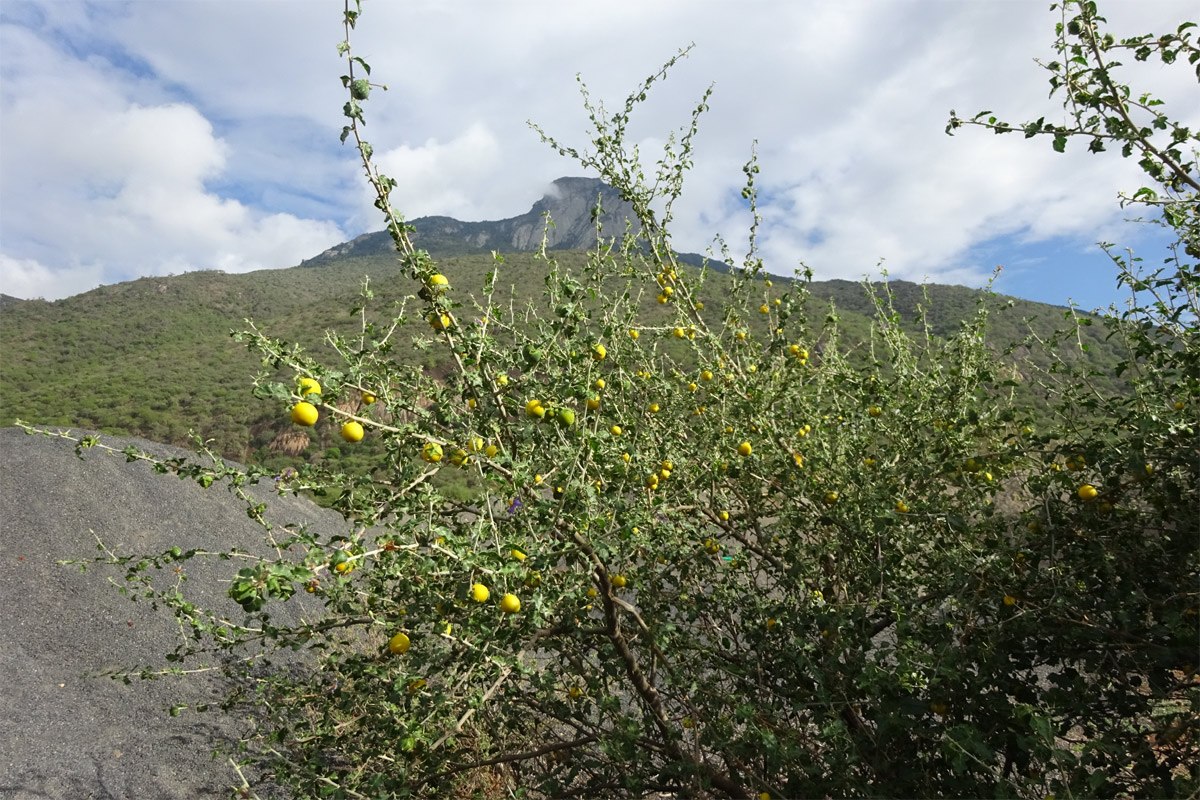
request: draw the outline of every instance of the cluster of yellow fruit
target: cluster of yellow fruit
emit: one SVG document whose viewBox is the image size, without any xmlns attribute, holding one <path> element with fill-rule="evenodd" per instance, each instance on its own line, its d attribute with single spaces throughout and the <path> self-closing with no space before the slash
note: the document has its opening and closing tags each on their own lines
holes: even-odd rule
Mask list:
<svg viewBox="0 0 1200 800">
<path fill-rule="evenodd" d="M 576 415 L 574 410 L 568 407 L 550 408 L 545 407 L 540 399 L 535 398 L 527 402 L 525 408 L 526 415 L 530 418 L 540 420 L 546 418 L 556 419 L 560 424 L 570 427 L 575 421 Z M 598 408 L 598 398 L 596 404 Z"/>
<path fill-rule="evenodd" d="M 299 380 L 299 392 L 304 399 L 292 407 L 290 413 L 291 421 L 296 424 L 307 427 L 315 425 L 319 417 L 319 413 L 315 405 L 307 400 L 310 394 L 321 395 L 322 389 L 317 380 L 306 377 Z M 351 420 L 342 425 L 341 436 L 345 441 L 353 443 L 361 441 L 364 436 L 364 429 L 359 422 Z M 369 405 L 375 401 L 374 395 L 363 393 L 363 402 Z"/>
</svg>

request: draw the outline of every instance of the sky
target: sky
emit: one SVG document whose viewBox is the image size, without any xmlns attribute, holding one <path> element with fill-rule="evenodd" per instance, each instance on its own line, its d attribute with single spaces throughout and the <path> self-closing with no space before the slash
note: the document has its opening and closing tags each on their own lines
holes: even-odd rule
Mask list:
<svg viewBox="0 0 1200 800">
<path fill-rule="evenodd" d="M 675 209 L 674 242 L 678 250 L 705 253 L 719 235 L 740 257 L 750 223 L 741 169 L 757 141 L 761 249 L 769 272 L 789 276 L 804 263 L 821 279 L 878 277 L 980 286 L 1002 265 L 993 288 L 1002 294 L 1088 309 L 1124 303 L 1113 265 L 1095 243 L 1111 241 L 1154 264 L 1162 260 L 1168 240 L 1151 227 L 1127 222 L 1117 196 L 1146 184 L 1134 159 L 1089 154 L 1078 143 L 1057 155 L 1048 141 L 967 128 L 950 137 L 943 132 L 951 109 L 966 117 L 987 108 L 1008 122 L 1068 120 L 1035 58 L 1050 61 L 1057 13 L 1043 0 L 612 0 L 601 3 L 531 0 L 367 0 L 351 44 L 389 91 L 372 91 L 365 130 L 382 170 L 398 180 L 392 203 L 409 218 L 439 214 L 473 222 L 524 214 L 558 176 L 596 176 L 541 143 L 529 120 L 567 144 L 586 147 L 589 130 L 576 76 L 611 110 L 679 49 L 695 45 L 639 107 L 629 129 L 648 166 L 711 84 L 713 93 L 695 140 L 694 165 Z M 93 2 L 0 0 L 0 293 L 54 300 L 137 277 L 210 269 L 236 272 L 293 266 L 338 243 L 383 227 L 353 148 L 339 144 L 345 66 L 335 48 L 343 37 L 340 0 L 154 0 Z M 1135 89 L 1162 97 L 1173 120 L 1200 127 L 1197 84 L 1186 68 L 1131 63 L 1121 74 Z M 1101 9 L 1117 37 L 1170 31 L 1196 15 L 1190 1 L 1102 0 Z"/>
</svg>

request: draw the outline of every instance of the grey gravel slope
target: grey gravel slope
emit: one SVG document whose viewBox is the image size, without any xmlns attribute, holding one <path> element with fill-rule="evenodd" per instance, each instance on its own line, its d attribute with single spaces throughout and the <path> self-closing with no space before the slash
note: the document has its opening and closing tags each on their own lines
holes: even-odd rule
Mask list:
<svg viewBox="0 0 1200 800">
<path fill-rule="evenodd" d="M 238 777 L 224 758 L 213 760 L 213 749 L 235 740 L 247 723 L 218 713 L 168 715 L 170 705 L 216 699 L 223 693 L 219 677 L 124 682 L 80 676 L 124 665 L 158 663 L 181 636 L 174 619 L 144 602 L 132 603 L 108 582 L 109 569 L 60 565 L 58 560 L 96 556 L 96 536 L 125 553 L 159 552 L 176 545 L 256 549 L 263 531 L 248 518 L 243 504 L 218 483 L 206 491 L 193 482 L 153 473 L 148 466 L 92 450 L 80 461 L 70 441 L 29 435 L 17 428 L 0 430 L 0 686 L 0 796 L 22 800 L 36 798 L 140 800 L 228 797 Z M 307 522 L 327 534 L 343 530 L 341 517 L 294 496 L 281 497 L 264 486 L 254 491 L 268 506 L 268 517 L 278 522 Z M 223 594 L 218 579 L 231 577 L 239 565 L 217 561 L 208 566 L 189 561 L 189 590 L 201 589 L 241 614 Z M 131 444 L 163 456 L 187 455 L 184 451 L 140 440 L 104 437 L 105 442 L 118 448 Z"/>
</svg>

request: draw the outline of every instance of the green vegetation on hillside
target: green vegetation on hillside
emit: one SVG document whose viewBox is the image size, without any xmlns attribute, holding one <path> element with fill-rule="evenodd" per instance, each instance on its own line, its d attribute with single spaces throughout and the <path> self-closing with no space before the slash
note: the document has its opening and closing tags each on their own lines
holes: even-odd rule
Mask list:
<svg viewBox="0 0 1200 800">
<path fill-rule="evenodd" d="M 267 409 L 250 401 L 249 380 L 262 368 L 257 358 L 227 335 L 245 328 L 248 317 L 267 334 L 299 343 L 315 358 L 331 356 L 324 329 L 350 333 L 358 323 L 346 310 L 355 306 L 363 277 L 369 276 L 377 307 L 385 308 L 411 295 L 411 286 L 394 255 L 338 258 L 320 266 L 232 275 L 207 271 L 108 286 L 57 302 L 27 301 L 2 308 L 0 317 L 0 427 L 16 421 L 79 427 L 185 446 L 192 429 L 227 458 L 283 467 L 296 460 L 269 448 L 288 427 Z M 987 338 L 997 352 L 1018 344 L 1011 361 L 1021 397 L 1042 408 L 1042 395 L 1021 360 L 1049 369 L 1052 363 L 1044 351 L 1019 346 L 1033 329 L 1044 340 L 1065 325 L 1069 310 L 963 288 L 893 281 L 889 285 L 902 325 L 911 333 L 927 325 L 937 339 L 950 336 L 983 305 L 998 312 L 990 316 Z M 540 307 L 548 266 L 534 253 L 511 253 L 496 265 L 490 255 L 451 257 L 439 263 L 470 312 L 470 297 L 481 297 L 486 273 L 497 270 L 496 304 Z M 880 323 L 864 285 L 838 280 L 810 284 L 806 313 L 818 322 L 834 311 L 846 346 L 864 360 L 871 325 Z M 1072 341 L 1056 351 L 1070 362 L 1084 358 L 1105 390 L 1121 390 L 1113 369 L 1120 355 L 1098 326 L 1082 328 L 1086 354 Z M 709 303 L 703 316 L 714 325 L 720 302 L 729 296 L 732 277 L 711 270 L 699 297 Z M 438 370 L 446 357 L 404 339 L 397 342 L 396 358 Z M 640 306 L 642 325 L 667 327 L 673 315 L 645 292 Z M 581 273 L 589 255 L 577 250 L 549 253 L 565 272 Z M 326 434 L 318 437 L 301 457 L 316 460 L 340 443 Z M 686 362 L 688 346 L 668 339 L 660 343 L 665 351 Z M 766 321 L 752 315 L 745 327 L 762 338 Z M 789 280 L 773 278 L 782 288 Z"/>
</svg>

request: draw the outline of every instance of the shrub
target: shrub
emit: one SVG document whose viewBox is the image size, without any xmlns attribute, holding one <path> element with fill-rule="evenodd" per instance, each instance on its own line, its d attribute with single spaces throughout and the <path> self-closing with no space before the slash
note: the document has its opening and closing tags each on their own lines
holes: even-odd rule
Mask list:
<svg viewBox="0 0 1200 800">
<path fill-rule="evenodd" d="M 444 280 L 388 200 L 394 180 L 376 170 L 362 132 L 371 71 L 347 41 L 362 8 L 347 9 L 345 140 L 354 142 L 417 295 L 394 311 L 376 308 L 364 282 L 357 335 L 330 334 L 344 363 L 326 365 L 253 327 L 240 337 L 261 353 L 266 370 L 255 391 L 285 412 L 300 399 L 295 387 L 269 380 L 280 369 L 320 380 L 321 426 L 355 419 L 384 443 L 387 459 L 369 472 L 338 473 L 336 461 L 303 469 L 280 489 L 328 492 L 351 526 L 332 542 L 261 520 L 286 555 L 241 570 L 230 592 L 249 614 L 237 625 L 161 594 L 142 565 L 129 574 L 188 620 L 201 638 L 170 656 L 191 659 L 207 645 L 232 650 L 251 642 L 312 652 L 311 670 L 259 674 L 255 693 L 237 697 L 268 717 L 255 752 L 274 779 L 304 796 L 377 797 L 522 792 L 534 797 L 641 796 L 654 791 L 693 796 L 1174 796 L 1193 792 L 1197 709 L 1198 375 L 1196 174 L 1193 135 L 1115 81 L 1113 53 L 1197 62 L 1187 23 L 1171 36 L 1114 40 L 1089 2 L 1066 2 L 1056 38 L 1064 60 L 1047 65 L 1077 124 L 1009 126 L 986 114 L 949 123 L 1052 136 L 1056 150 L 1075 136 L 1137 156 L 1157 187 L 1133 194 L 1180 238 L 1163 267 L 1144 276 L 1131 256 L 1112 255 L 1135 303 L 1102 323 L 1127 346 L 1128 394 L 1095 392 L 1089 376 L 1063 361 L 1038 375 L 1061 394 L 1054 427 L 1034 431 L 1029 412 L 1004 400 L 1009 381 L 984 343 L 986 305 L 945 338 L 906 335 L 885 288 L 869 291 L 878 313 L 865 360 L 841 347 L 836 313 L 810 320 L 803 311 L 808 277 L 770 279 L 754 247 L 757 162 L 746 163 L 744 195 L 754 215 L 750 247 L 726 297 L 707 296 L 704 271 L 677 263 L 668 227 L 708 95 L 651 166 L 625 143 L 628 119 L 678 57 L 654 74 L 611 115 L 583 95 L 594 130 L 588 152 L 541 137 L 598 174 L 635 208 L 639 225 L 621 240 L 602 235 L 584 270 L 565 272 L 546 250 L 543 301 L 519 309 L 490 303 L 505 263 L 499 258 L 477 298 Z M 325 618 L 277 628 L 270 610 L 303 589 L 325 602 Z M 390 350 L 402 334 L 445 354 L 436 375 L 420 364 L 396 364 Z M 207 483 L 231 475 L 235 487 L 262 474 L 161 464 Z M 641 301 L 653 298 L 670 320 L 649 325 Z M 379 399 L 353 414 L 343 409 L 366 391 Z M 193 554 L 146 556 L 173 567 Z M 766 317 L 765 335 L 745 323 Z"/>
</svg>

